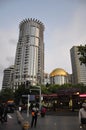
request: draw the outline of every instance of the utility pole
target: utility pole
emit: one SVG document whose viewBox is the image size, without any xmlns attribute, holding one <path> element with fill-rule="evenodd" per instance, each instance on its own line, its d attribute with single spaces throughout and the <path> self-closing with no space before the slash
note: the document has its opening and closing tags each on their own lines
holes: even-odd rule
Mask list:
<svg viewBox="0 0 86 130">
<path fill-rule="evenodd" d="M 30 95 L 29 94 L 27 95 L 22 95 L 22 97 L 28 97 L 27 108 L 27 117 L 29 117 L 29 112 L 30 102 L 29 104 L 30 99 Z"/>
<path fill-rule="evenodd" d="M 30 95 L 28 93 L 28 98 L 27 109 L 27 117 L 29 117 L 29 112 L 30 102 L 29 104 L 30 99 Z"/>
</svg>

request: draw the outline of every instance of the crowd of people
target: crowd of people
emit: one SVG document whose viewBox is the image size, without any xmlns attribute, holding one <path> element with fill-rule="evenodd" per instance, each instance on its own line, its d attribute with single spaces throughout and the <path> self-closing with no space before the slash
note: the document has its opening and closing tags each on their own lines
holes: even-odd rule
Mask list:
<svg viewBox="0 0 86 130">
<path fill-rule="evenodd" d="M 6 122 L 7 122 L 7 118 L 8 108 L 6 103 L 4 103 L 2 104 L 1 102 L 0 107 L 0 121 L 1 123 Z"/>
<path fill-rule="evenodd" d="M 37 104 L 34 104 L 33 106 L 32 104 L 31 111 L 32 118 L 31 123 L 31 127 L 34 127 L 32 126 L 36 127 L 38 115 L 40 114 L 42 118 L 43 117 L 44 117 L 46 112 L 46 108 L 42 106 L 40 111 L 39 108 Z M 0 121 L 1 123 L 6 122 L 7 122 L 7 119 L 8 107 L 6 103 L 0 103 Z M 84 103 L 83 102 L 82 107 L 79 111 L 79 121 L 80 127 L 81 129 L 83 125 L 86 125 L 86 103 Z M 21 109 L 19 106 L 19 111 L 21 111 Z"/>
</svg>

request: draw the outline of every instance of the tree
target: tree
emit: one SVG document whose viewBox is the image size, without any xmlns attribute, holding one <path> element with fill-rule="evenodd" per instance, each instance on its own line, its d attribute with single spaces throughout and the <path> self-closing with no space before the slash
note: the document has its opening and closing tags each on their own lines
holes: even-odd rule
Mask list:
<svg viewBox="0 0 86 130">
<path fill-rule="evenodd" d="M 15 92 L 14 95 L 15 99 L 15 103 L 18 105 L 19 104 L 22 97 L 22 95 L 27 95 L 29 93 L 29 89 L 26 89 L 25 86 L 22 85 L 21 84 Z"/>
<path fill-rule="evenodd" d="M 84 46 L 80 45 L 79 47 L 78 45 L 78 55 L 80 55 L 79 61 L 80 59 L 81 64 L 85 64 L 86 67 L 86 45 Z"/>
<path fill-rule="evenodd" d="M 4 89 L 2 89 L 0 93 L 0 100 L 1 102 L 5 102 L 9 100 L 14 100 L 14 93 L 12 89 L 8 88 Z"/>
</svg>

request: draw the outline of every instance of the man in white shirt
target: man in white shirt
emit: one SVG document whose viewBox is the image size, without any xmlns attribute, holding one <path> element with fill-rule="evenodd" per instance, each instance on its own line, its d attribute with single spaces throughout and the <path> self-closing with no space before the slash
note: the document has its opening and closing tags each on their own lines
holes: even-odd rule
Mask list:
<svg viewBox="0 0 86 130">
<path fill-rule="evenodd" d="M 79 119 L 80 127 L 81 129 L 82 125 L 86 125 L 86 103 L 84 103 L 83 102 L 82 107 L 79 111 Z"/>
<path fill-rule="evenodd" d="M 19 111 L 21 114 L 22 110 L 22 107 L 20 105 L 19 107 Z"/>
</svg>

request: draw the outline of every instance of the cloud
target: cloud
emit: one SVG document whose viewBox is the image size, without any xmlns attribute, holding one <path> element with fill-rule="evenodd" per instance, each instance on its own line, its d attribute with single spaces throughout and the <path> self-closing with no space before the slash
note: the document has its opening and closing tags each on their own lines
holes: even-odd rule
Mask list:
<svg viewBox="0 0 86 130">
<path fill-rule="evenodd" d="M 14 64 L 14 59 L 16 58 L 12 57 L 6 57 L 6 59 L 9 64 L 9 66 Z"/>
<path fill-rule="evenodd" d="M 2 75 L 4 69 L 3 65 L 0 65 L 0 75 Z"/>
<path fill-rule="evenodd" d="M 3 27 L 3 31 L 1 28 L 0 33 L 0 60 L 1 64 L 0 69 L 1 70 L 0 73 L 0 88 L 2 85 L 3 73 L 2 72 L 5 68 L 9 67 L 9 66 L 14 64 L 14 60 L 16 59 L 14 59 L 16 51 L 17 41 L 18 40 L 16 40 L 18 36 L 17 37 L 17 32 L 13 29 L 15 28 L 10 29 L 9 27 L 9 30 L 4 28 Z"/>
<path fill-rule="evenodd" d="M 15 55 L 16 48 L 17 44 L 17 39 L 16 41 L 17 37 L 17 34 L 14 30 L 10 29 L 9 30 L 9 31 L 4 29 L 0 31 L 0 61 L 4 64 L 6 61 L 6 57 L 10 57 L 10 56 L 14 57 Z M 15 46 L 10 46 L 13 45 Z"/>
<path fill-rule="evenodd" d="M 9 42 L 10 44 L 15 45 L 17 44 L 17 40 L 15 39 L 10 39 Z"/>
<path fill-rule="evenodd" d="M 70 48 L 71 50 L 72 46 L 76 46 L 82 44 L 86 44 L 86 25 L 85 27 L 86 19 L 86 13 L 85 15 L 86 9 L 81 7 L 79 7 L 73 15 L 73 17 L 71 19 L 70 23 L 66 26 L 62 27 L 62 28 L 57 25 L 58 26 L 52 29 L 54 30 L 50 31 L 51 33 L 47 42 L 49 43 L 49 47 L 47 45 L 45 46 L 49 48 L 47 48 L 46 49 L 45 55 L 46 53 L 45 60 L 45 64 L 46 64 L 45 68 L 49 73 L 54 69 L 58 67 L 63 67 L 61 68 L 66 69 L 66 71 L 70 73 L 72 72 L 71 64 L 70 53 Z"/>
</svg>

